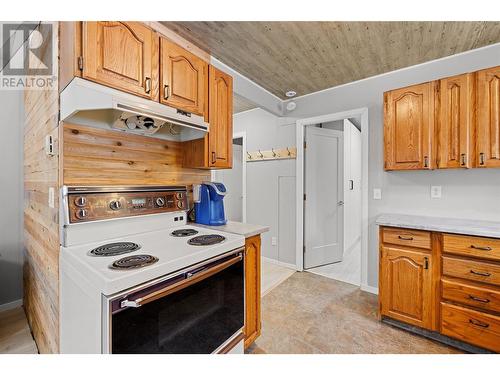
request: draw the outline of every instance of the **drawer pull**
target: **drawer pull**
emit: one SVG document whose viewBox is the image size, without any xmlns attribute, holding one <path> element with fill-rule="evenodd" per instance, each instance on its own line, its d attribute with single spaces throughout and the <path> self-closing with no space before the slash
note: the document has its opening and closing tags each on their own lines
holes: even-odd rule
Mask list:
<svg viewBox="0 0 500 375">
<path fill-rule="evenodd" d="M 489 326 L 489 324 L 487 323 L 485 323 L 475 319 L 469 319 L 469 323 L 473 324 L 474 325 L 479 326 L 483 328 L 488 328 Z"/>
<path fill-rule="evenodd" d="M 489 299 L 485 299 L 473 296 L 474 295 L 469 295 L 469 299 L 473 300 L 474 301 L 485 303 L 489 303 L 490 301 Z"/>
<path fill-rule="evenodd" d="M 491 276 L 491 273 L 486 272 L 482 272 L 471 270 L 470 269 L 470 273 L 477 275 L 482 276 L 488 277 Z"/>
<path fill-rule="evenodd" d="M 481 247 L 483 246 L 476 246 L 472 244 L 471 243 L 470 248 L 478 250 L 491 251 L 492 249 L 491 247 L 487 246 Z"/>
<path fill-rule="evenodd" d="M 399 235 L 398 234 L 398 238 L 401 240 L 406 240 L 410 241 L 414 239 L 413 237 L 407 237 Z"/>
</svg>

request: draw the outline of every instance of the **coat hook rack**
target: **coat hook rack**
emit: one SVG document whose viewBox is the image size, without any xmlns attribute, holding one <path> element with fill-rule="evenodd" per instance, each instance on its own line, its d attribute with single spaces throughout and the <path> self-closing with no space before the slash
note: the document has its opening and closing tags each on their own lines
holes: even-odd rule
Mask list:
<svg viewBox="0 0 500 375">
<path fill-rule="evenodd" d="M 246 161 L 249 162 L 253 162 L 274 160 L 295 159 L 296 157 L 296 147 L 285 147 L 287 148 L 279 149 L 271 148 L 271 150 L 264 150 L 266 151 L 260 150 L 247 152 L 247 156 Z"/>
</svg>

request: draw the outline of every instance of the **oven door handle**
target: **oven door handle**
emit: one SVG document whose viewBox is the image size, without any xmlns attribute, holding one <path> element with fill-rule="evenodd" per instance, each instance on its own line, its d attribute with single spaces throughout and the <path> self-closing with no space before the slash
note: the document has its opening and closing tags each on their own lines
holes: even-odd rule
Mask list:
<svg viewBox="0 0 500 375">
<path fill-rule="evenodd" d="M 203 269 L 196 273 L 189 274 L 187 278 L 183 280 L 165 287 L 145 296 L 132 300 L 124 299 L 120 304 L 121 308 L 130 307 L 137 308 L 181 290 L 187 287 L 205 279 L 229 267 L 243 259 L 243 255 L 240 253 L 239 255 L 222 263 Z"/>
</svg>

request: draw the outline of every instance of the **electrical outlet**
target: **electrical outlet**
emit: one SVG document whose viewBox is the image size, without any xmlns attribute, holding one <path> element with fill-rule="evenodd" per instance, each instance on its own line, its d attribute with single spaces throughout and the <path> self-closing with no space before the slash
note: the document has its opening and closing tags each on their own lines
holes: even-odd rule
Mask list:
<svg viewBox="0 0 500 375">
<path fill-rule="evenodd" d="M 434 199 L 440 199 L 442 195 L 442 187 L 440 186 L 431 186 L 431 198 Z"/>
<path fill-rule="evenodd" d="M 277 244 L 277 239 L 276 237 L 272 237 L 271 241 L 273 246 L 276 246 Z"/>
<path fill-rule="evenodd" d="M 381 189 L 379 188 L 374 188 L 373 191 L 373 199 L 375 200 L 379 200 L 383 199 L 381 197 Z"/>
<path fill-rule="evenodd" d="M 55 208 L 55 190 L 53 187 L 49 187 L 48 194 L 48 204 L 50 208 Z"/>
</svg>

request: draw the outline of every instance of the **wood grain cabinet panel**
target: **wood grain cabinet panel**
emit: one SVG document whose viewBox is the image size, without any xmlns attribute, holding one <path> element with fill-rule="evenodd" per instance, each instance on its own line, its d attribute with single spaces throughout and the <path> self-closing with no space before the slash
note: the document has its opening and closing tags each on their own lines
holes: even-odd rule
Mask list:
<svg viewBox="0 0 500 375">
<path fill-rule="evenodd" d="M 443 256 L 443 275 L 491 284 L 494 285 L 500 285 L 500 264 L 496 263 L 485 262 L 459 258 Z"/>
<path fill-rule="evenodd" d="M 384 243 L 407 246 L 421 248 L 431 250 L 431 236 L 430 232 L 424 231 L 414 230 L 399 228 L 388 228 L 386 227 L 382 229 L 382 240 Z"/>
<path fill-rule="evenodd" d="M 245 262 L 245 302 L 246 310 L 244 334 L 245 332 L 245 349 L 249 346 L 260 336 L 261 330 L 261 278 L 260 274 L 261 254 L 261 241 L 260 234 L 246 239 Z"/>
<path fill-rule="evenodd" d="M 82 34 L 83 38 L 82 44 L 83 56 L 83 71 L 82 76 L 87 79 L 146 98 L 156 100 L 158 99 L 158 85 L 159 75 L 158 64 L 159 60 L 158 55 L 158 37 L 155 32 L 140 22 L 121 22 L 97 21 L 95 22 L 83 22 Z"/>
<path fill-rule="evenodd" d="M 477 167 L 500 167 L 500 66 L 483 70 L 477 72 L 477 141 Z"/>
<path fill-rule="evenodd" d="M 489 238 L 473 236 L 449 234 L 443 234 L 443 252 L 446 253 L 484 259 L 500 261 L 500 239 Z"/>
<path fill-rule="evenodd" d="M 391 247 L 382 246 L 381 251 L 380 302 L 381 314 L 385 316 L 405 322 L 424 328 L 432 329 L 433 309 L 434 304 L 433 295 L 432 259 L 428 253 L 415 250 L 400 249 Z"/>
<path fill-rule="evenodd" d="M 209 122 L 210 126 L 209 133 L 209 162 L 212 167 L 225 168 L 232 168 L 232 146 L 233 110 L 232 106 L 233 94 L 233 86 L 232 77 L 210 65 L 209 84 L 209 95 L 210 99 L 209 108 Z"/>
<path fill-rule="evenodd" d="M 441 285 L 442 297 L 443 299 L 474 307 L 481 309 L 488 310 L 500 313 L 500 288 L 492 287 L 456 279 L 441 279 Z"/>
<path fill-rule="evenodd" d="M 468 168 L 472 165 L 470 160 L 472 152 L 472 133 L 474 106 L 474 75 L 471 73 L 442 79 L 438 82 L 439 88 L 438 145 L 438 168 Z"/>
<path fill-rule="evenodd" d="M 430 169 L 434 168 L 435 158 L 432 147 L 434 128 L 434 114 L 435 82 L 430 82 L 386 92 L 384 96 L 384 116 L 385 170 L 403 170 Z"/>
<path fill-rule="evenodd" d="M 496 352 L 500 352 L 500 317 L 473 310 L 467 308 L 446 303 L 441 303 L 441 333 L 455 338 Z"/>
<path fill-rule="evenodd" d="M 208 75 L 208 64 L 200 58 L 167 39 L 163 37 L 160 40 L 160 78 L 161 82 L 160 89 L 160 102 L 190 113 L 194 113 L 200 115 L 204 115 L 205 106 L 205 102 L 209 98 L 205 98 Z"/>
</svg>

